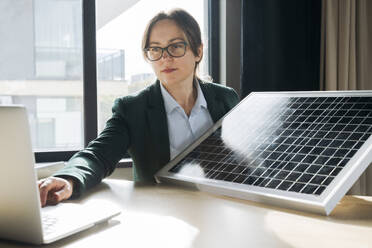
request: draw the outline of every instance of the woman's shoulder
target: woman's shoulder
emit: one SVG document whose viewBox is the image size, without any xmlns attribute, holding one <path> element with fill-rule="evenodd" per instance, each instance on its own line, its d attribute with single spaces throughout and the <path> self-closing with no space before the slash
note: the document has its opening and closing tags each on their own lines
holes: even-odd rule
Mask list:
<svg viewBox="0 0 372 248">
<path fill-rule="evenodd" d="M 156 82 L 138 91 L 122 97 L 116 99 L 115 102 L 121 102 L 127 104 L 138 104 L 142 102 L 146 102 L 149 95 L 153 94 L 155 88 L 157 87 Z"/>
<path fill-rule="evenodd" d="M 238 96 L 236 92 L 233 88 L 220 84 L 208 81 L 203 80 L 199 80 L 201 87 L 208 91 L 211 91 L 218 96 L 224 97 L 229 96 L 236 98 L 238 98 Z"/>
<path fill-rule="evenodd" d="M 120 110 L 128 109 L 134 109 L 138 110 L 147 106 L 147 105 L 150 95 L 153 95 L 156 90 L 156 83 L 154 83 L 150 85 L 143 89 L 126 96 L 125 96 L 115 99 L 113 107 L 113 109 L 122 109 Z"/>
</svg>

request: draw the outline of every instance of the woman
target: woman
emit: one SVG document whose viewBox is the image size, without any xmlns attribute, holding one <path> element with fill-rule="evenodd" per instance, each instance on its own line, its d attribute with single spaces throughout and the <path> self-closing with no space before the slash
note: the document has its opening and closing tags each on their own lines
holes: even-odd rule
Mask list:
<svg viewBox="0 0 372 248">
<path fill-rule="evenodd" d="M 177 9 L 167 14 L 162 12 L 155 16 L 149 23 L 144 33 L 142 45 L 144 57 L 151 65 L 157 77 L 157 81 L 137 94 L 117 99 L 114 104 L 112 117 L 107 121 L 106 126 L 102 133 L 83 150 L 74 155 L 63 169 L 49 178 L 39 181 L 39 187 L 42 207 L 49 204 L 55 204 L 72 196 L 78 196 L 87 189 L 97 184 L 105 177 L 112 173 L 117 163 L 124 155 L 128 151 L 133 160 L 134 181 L 154 181 L 153 175 L 197 138 L 238 103 L 238 97 L 234 90 L 220 85 L 203 82 L 195 75 L 197 67 L 203 56 L 203 48 L 199 26 L 193 17 L 183 10 Z"/>
</svg>

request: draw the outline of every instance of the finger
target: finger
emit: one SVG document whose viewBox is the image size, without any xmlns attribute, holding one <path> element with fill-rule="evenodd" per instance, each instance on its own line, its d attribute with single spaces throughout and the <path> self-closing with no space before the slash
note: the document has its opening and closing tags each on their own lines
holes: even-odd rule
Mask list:
<svg viewBox="0 0 372 248">
<path fill-rule="evenodd" d="M 68 199 L 72 194 L 72 189 L 69 183 L 66 183 L 63 188 L 58 191 L 54 192 L 53 194 L 56 201 L 59 202 Z"/>
<path fill-rule="evenodd" d="M 40 200 L 42 208 L 44 206 L 45 206 L 47 199 L 48 193 L 53 186 L 52 185 L 49 179 L 46 179 L 42 181 L 41 182 L 39 185 Z"/>
<path fill-rule="evenodd" d="M 44 206 L 46 205 L 49 193 L 54 191 L 58 190 L 63 187 L 64 183 L 54 178 L 47 178 L 40 184 L 39 189 L 40 193 L 40 197 L 41 205 Z"/>
<path fill-rule="evenodd" d="M 55 205 L 59 203 L 59 202 L 55 193 L 56 192 L 50 192 L 47 197 L 46 201 L 46 205 Z"/>
<path fill-rule="evenodd" d="M 71 195 L 71 190 L 69 190 L 69 186 L 67 184 L 66 186 L 61 189 L 61 190 L 53 192 L 51 190 L 48 195 L 46 204 L 49 205 L 55 205 L 64 200 L 68 199 Z"/>
<path fill-rule="evenodd" d="M 38 180 L 38 186 L 40 189 L 40 185 L 44 182 L 45 179 L 40 179 L 42 180 Z"/>
</svg>

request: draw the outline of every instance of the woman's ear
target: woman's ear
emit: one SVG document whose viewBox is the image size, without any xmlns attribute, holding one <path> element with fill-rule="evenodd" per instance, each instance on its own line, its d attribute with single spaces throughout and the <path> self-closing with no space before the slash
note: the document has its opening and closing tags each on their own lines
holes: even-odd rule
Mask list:
<svg viewBox="0 0 372 248">
<path fill-rule="evenodd" d="M 201 44 L 198 49 L 197 52 L 198 52 L 198 56 L 196 56 L 196 62 L 200 62 L 203 56 L 203 44 Z"/>
</svg>

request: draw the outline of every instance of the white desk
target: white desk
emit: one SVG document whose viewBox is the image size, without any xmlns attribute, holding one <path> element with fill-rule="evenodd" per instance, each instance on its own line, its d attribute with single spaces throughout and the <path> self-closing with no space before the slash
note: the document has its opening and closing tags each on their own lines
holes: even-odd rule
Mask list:
<svg viewBox="0 0 372 248">
<path fill-rule="evenodd" d="M 297 248 L 308 247 L 314 248 L 327 247 L 372 247 L 372 197 L 362 197 L 346 196 L 335 209 L 330 216 L 323 216 L 279 208 L 239 199 L 215 195 L 173 185 L 137 186 L 130 180 L 131 169 L 117 169 L 112 176 L 86 195 L 80 201 L 88 201 L 99 198 L 110 199 L 121 206 L 123 210 L 122 214 L 106 223 L 44 247 L 128 247 L 132 248 L 139 247 L 173 247 L 224 247 L 261 247 L 293 247 Z M 0 240 L 0 247 L 31 247 L 28 245 Z"/>
</svg>

